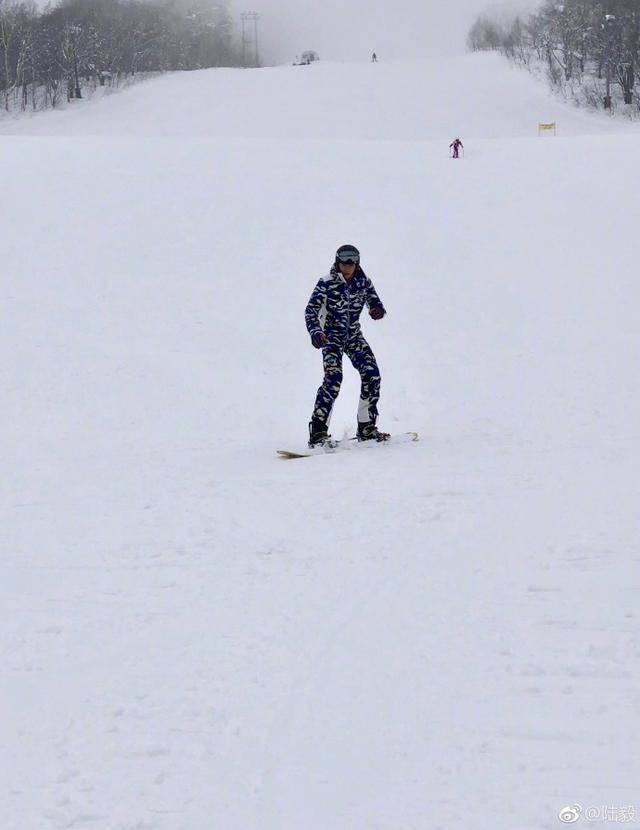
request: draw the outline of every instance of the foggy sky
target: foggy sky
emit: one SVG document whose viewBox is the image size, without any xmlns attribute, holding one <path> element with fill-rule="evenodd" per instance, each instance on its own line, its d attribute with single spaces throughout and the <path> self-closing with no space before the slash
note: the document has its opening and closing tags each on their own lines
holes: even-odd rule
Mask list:
<svg viewBox="0 0 640 830">
<path fill-rule="evenodd" d="M 375 50 L 381 59 L 437 54 L 458 54 L 464 51 L 467 33 L 476 16 L 494 4 L 489 0 L 229 0 L 236 33 L 240 31 L 238 16 L 241 11 L 257 11 L 260 15 L 258 27 L 260 56 L 263 63 L 290 63 L 296 55 L 307 49 L 318 51 L 323 60 L 359 60 L 368 58 Z M 531 8 L 536 0 L 507 0 L 507 5 L 516 8 Z"/>
</svg>

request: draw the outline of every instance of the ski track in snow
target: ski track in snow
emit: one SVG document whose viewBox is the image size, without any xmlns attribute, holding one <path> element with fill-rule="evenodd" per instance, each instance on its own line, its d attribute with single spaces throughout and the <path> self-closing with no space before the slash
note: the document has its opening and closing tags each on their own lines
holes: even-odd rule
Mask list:
<svg viewBox="0 0 640 830">
<path fill-rule="evenodd" d="M 435 64 L 340 65 L 176 74 L 67 112 L 2 123 L 3 272 L 1 499 L 3 710 L 3 829 L 104 828 L 110 830 L 416 830 L 556 828 L 564 805 L 635 807 L 640 818 L 638 562 L 638 295 L 634 245 L 638 158 L 637 128 L 570 109 L 492 55 L 451 59 L 444 95 Z M 362 321 L 382 368 L 381 427 L 395 433 L 416 429 L 421 442 L 282 462 L 274 450 L 303 442 L 321 367 L 304 331 L 303 306 L 338 243 L 355 242 L 389 312 L 383 322 Z M 358 385 L 348 364 L 331 431 L 339 437 L 353 432 Z M 336 130 L 334 100 L 349 93 L 359 114 L 347 136 Z M 454 133 L 465 141 L 466 158 L 455 166 L 446 155 Z M 557 139 L 532 138 L 538 119 L 560 124 Z"/>
</svg>

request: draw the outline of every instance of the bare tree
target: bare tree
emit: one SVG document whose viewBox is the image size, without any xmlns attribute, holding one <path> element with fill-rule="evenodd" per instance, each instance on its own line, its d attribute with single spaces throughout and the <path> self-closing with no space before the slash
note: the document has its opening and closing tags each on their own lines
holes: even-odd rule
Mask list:
<svg viewBox="0 0 640 830">
<path fill-rule="evenodd" d="M 553 84 L 564 90 L 567 96 L 585 104 L 611 106 L 615 87 L 619 89 L 617 95 L 627 105 L 633 104 L 640 57 L 640 0 L 543 0 L 540 8 L 525 21 L 515 20 L 511 26 L 505 26 L 503 20 L 484 15 L 475 22 L 469 33 L 468 44 L 471 49 L 498 49 L 510 58 L 528 66 L 532 59 L 546 63 L 548 76 Z"/>
</svg>

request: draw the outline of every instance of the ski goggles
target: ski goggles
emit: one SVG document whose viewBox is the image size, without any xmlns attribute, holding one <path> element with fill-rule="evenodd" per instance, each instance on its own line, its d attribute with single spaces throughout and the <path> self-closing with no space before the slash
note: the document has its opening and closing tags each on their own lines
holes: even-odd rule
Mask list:
<svg viewBox="0 0 640 830">
<path fill-rule="evenodd" d="M 343 264 L 358 264 L 360 256 L 358 252 L 354 250 L 344 251 L 337 254 L 336 257 L 339 262 Z"/>
</svg>

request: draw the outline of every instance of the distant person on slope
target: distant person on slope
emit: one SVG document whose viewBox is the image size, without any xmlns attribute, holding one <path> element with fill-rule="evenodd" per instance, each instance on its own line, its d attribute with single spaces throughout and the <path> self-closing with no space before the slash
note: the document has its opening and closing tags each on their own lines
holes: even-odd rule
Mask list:
<svg viewBox="0 0 640 830">
<path fill-rule="evenodd" d="M 375 52 L 373 52 L 372 55 L 371 61 L 373 62 L 377 62 L 378 61 L 377 56 Z"/>
<path fill-rule="evenodd" d="M 450 145 L 450 149 L 453 149 L 452 157 L 457 159 L 459 156 L 459 152 L 460 148 L 464 149 L 463 145 L 460 138 L 456 138 Z"/>
<path fill-rule="evenodd" d="M 328 428 L 333 406 L 339 393 L 342 380 L 342 358 L 345 353 L 361 376 L 361 389 L 357 420 L 357 437 L 359 441 L 386 440 L 389 434 L 380 432 L 376 427 L 377 407 L 380 391 L 380 375 L 374 354 L 361 331 L 359 319 L 365 303 L 373 320 L 382 320 L 386 312 L 372 282 L 360 267 L 360 252 L 352 245 L 342 245 L 336 252 L 335 260 L 328 275 L 318 281 L 305 310 L 306 325 L 314 347 L 323 350 L 324 381 L 318 390 L 309 429 L 309 447 L 331 443 Z"/>
</svg>

